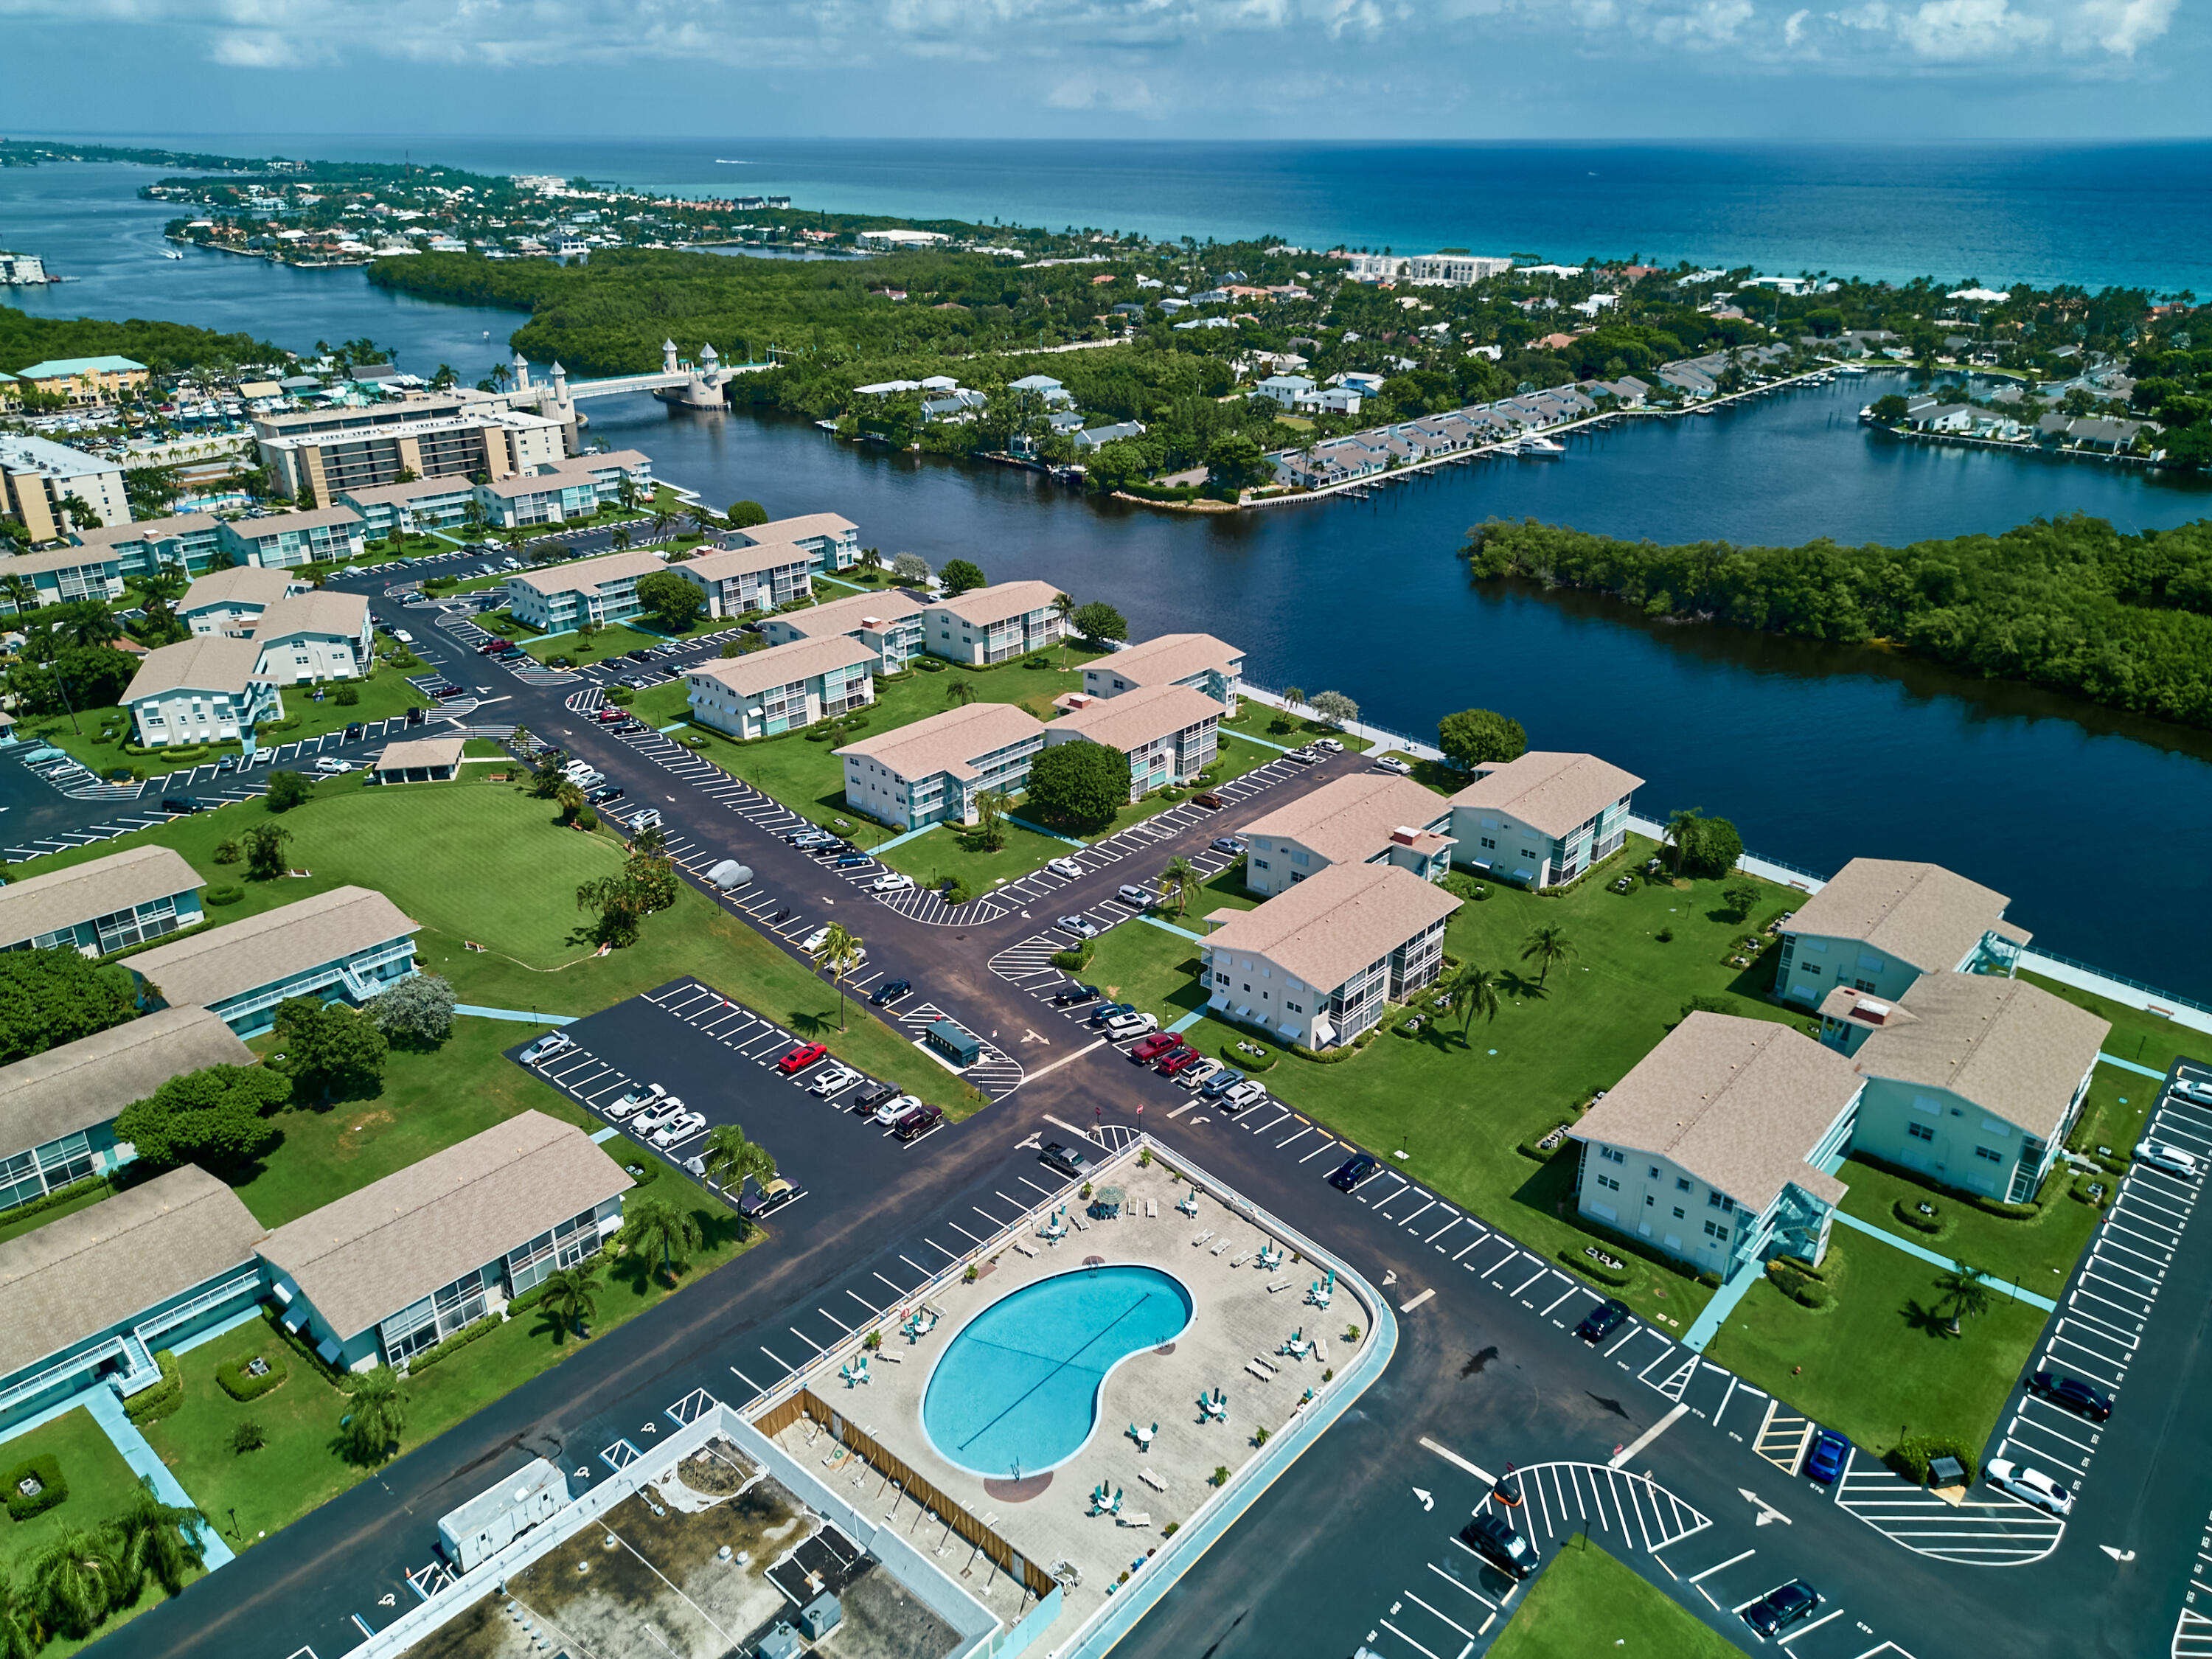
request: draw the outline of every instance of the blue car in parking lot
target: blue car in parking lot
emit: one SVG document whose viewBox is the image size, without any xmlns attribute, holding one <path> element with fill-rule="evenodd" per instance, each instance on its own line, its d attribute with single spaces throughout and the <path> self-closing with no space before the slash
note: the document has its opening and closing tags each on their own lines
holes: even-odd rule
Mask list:
<svg viewBox="0 0 2212 1659">
<path fill-rule="evenodd" d="M 1850 1449 L 1850 1443 L 1842 1436 L 1832 1431 L 1819 1430 L 1815 1433 L 1802 1471 L 1808 1478 L 1832 1486 L 1839 1477 Z"/>
</svg>

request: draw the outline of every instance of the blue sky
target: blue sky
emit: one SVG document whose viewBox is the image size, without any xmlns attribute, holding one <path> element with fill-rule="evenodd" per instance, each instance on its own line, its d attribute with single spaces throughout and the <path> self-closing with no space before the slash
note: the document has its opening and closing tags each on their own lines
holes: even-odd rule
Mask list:
<svg viewBox="0 0 2212 1659">
<path fill-rule="evenodd" d="M 1562 138 L 1724 137 L 2048 139 L 2199 136 L 2212 125 L 2204 7 L 2166 0 L 0 0 L 10 130 L 555 134 L 1182 137 Z"/>
</svg>

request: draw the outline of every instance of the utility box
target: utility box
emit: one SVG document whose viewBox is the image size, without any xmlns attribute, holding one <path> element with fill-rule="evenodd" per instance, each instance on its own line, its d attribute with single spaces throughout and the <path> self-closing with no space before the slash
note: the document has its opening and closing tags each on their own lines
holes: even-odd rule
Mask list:
<svg viewBox="0 0 2212 1659">
<path fill-rule="evenodd" d="M 930 1024 L 925 1030 L 924 1037 L 930 1048 L 961 1069 L 977 1064 L 982 1055 L 981 1041 L 951 1020 L 940 1018 Z"/>
<path fill-rule="evenodd" d="M 441 1519 L 438 1527 L 441 1551 L 458 1571 L 467 1573 L 530 1528 L 554 1516 L 570 1502 L 565 1474 L 550 1462 L 542 1458 L 534 1460 L 514 1476 L 476 1497 Z"/>
<path fill-rule="evenodd" d="M 801 1611 L 799 1616 L 799 1629 L 811 1641 L 818 1641 L 828 1635 L 842 1623 L 842 1606 L 835 1594 L 824 1592 Z"/>
<path fill-rule="evenodd" d="M 787 1622 L 779 1620 L 763 1637 L 756 1648 L 756 1659 L 798 1659 L 804 1650 L 804 1644 L 798 1632 Z"/>
</svg>

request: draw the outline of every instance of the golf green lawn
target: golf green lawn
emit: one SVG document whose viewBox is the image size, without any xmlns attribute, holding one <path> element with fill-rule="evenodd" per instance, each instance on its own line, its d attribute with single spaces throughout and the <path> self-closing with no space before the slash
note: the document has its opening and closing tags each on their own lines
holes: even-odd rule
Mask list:
<svg viewBox="0 0 2212 1659">
<path fill-rule="evenodd" d="M 1879 1456 L 1907 1435 L 1954 1435 L 1975 1448 L 1984 1444 L 2049 1315 L 2036 1307 L 1994 1293 L 1988 1311 L 1965 1318 L 1962 1336 L 1950 1336 L 1936 1279 L 1942 1269 L 1854 1231 L 1837 1227 L 1822 1271 L 1838 1294 L 1831 1308 L 1806 1310 L 1765 1279 L 1751 1287 L 1706 1351 L 1709 1358 Z M 2057 1203 L 2069 1209 L 2087 1209 L 2062 1197 Z"/>
<path fill-rule="evenodd" d="M 1564 1544 L 1526 1592 L 1506 1626 L 1488 1650 L 1489 1659 L 1600 1659 L 1600 1656 L 1625 1656 L 1626 1659 L 1739 1659 L 1741 1650 L 1609 1553 L 1584 1538 Z"/>
</svg>

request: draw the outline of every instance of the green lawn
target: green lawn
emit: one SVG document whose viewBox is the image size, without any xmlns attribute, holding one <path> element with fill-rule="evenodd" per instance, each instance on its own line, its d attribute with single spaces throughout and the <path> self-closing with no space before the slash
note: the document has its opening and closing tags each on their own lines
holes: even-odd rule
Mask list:
<svg viewBox="0 0 2212 1659">
<path fill-rule="evenodd" d="M 27 1564 L 61 1532 L 77 1526 L 93 1529 L 118 1512 L 137 1486 L 137 1479 L 88 1410 L 79 1407 L 34 1429 L 0 1442 L 0 1470 L 7 1470 L 35 1455 L 50 1455 L 57 1458 L 69 1487 L 69 1496 L 61 1504 L 22 1522 L 0 1517 L 0 1577 L 14 1576 L 20 1585 Z"/>
<path fill-rule="evenodd" d="M 1200 947 L 1190 939 L 1139 921 L 1127 921 L 1112 929 L 1097 939 L 1091 963 L 1077 975 L 1085 982 L 1097 985 L 1113 1000 L 1129 1002 L 1157 1017 L 1164 1029 L 1204 1005 L 1205 991 L 1198 978 Z M 1200 905 L 1194 904 L 1194 915 L 1205 914 Z"/>
<path fill-rule="evenodd" d="M 527 653 L 542 662 L 562 656 L 579 664 L 605 662 L 633 650 L 653 647 L 667 643 L 666 636 L 645 632 L 618 623 L 599 629 L 588 641 L 574 631 L 536 639 L 525 632 L 514 635 Z"/>
<path fill-rule="evenodd" d="M 681 678 L 635 692 L 628 708 L 635 716 L 658 729 L 689 720 L 689 686 Z"/>
<path fill-rule="evenodd" d="M 1238 718 L 1224 723 L 1224 728 L 1286 747 L 1298 747 L 1317 738 L 1332 738 L 1343 744 L 1346 750 L 1363 752 L 1372 747 L 1369 740 L 1338 730 L 1319 720 L 1303 715 L 1295 715 L 1251 697 L 1243 698 Z"/>
<path fill-rule="evenodd" d="M 1805 1309 L 1764 1279 L 1752 1287 L 1708 1348 L 1708 1357 L 1756 1385 L 1781 1394 L 1792 1406 L 1880 1456 L 1907 1435 L 1954 1435 L 1977 1447 L 1984 1444 L 2049 1315 L 2000 1294 L 1988 1313 L 1966 1320 L 1963 1337 L 1950 1337 L 1938 1312 L 1937 1267 L 1840 1227 L 1834 1231 L 1823 1273 L 1838 1292 L 1834 1304 L 1821 1311 Z M 2087 1212 L 2086 1207 L 2061 1197 L 2059 1205 Z M 2046 1275 L 2045 1295 L 2061 1282 Z"/>
<path fill-rule="evenodd" d="M 2069 1196 L 2073 1176 L 2062 1166 L 2046 1181 L 2040 1213 L 2034 1220 L 2012 1220 L 1992 1215 L 1950 1194 L 1853 1158 L 1837 1174 L 1850 1189 L 1841 1208 L 1846 1212 L 1953 1260 L 1966 1262 L 1993 1278 L 2054 1300 L 2066 1273 L 2087 1244 L 2100 1212 Z M 1894 1218 L 1893 1201 L 1903 1200 L 1909 1209 L 1923 1200 L 1935 1205 L 1948 1230 L 1939 1235 L 1919 1235 Z"/>
<path fill-rule="evenodd" d="M 1742 1651 L 1585 1536 L 1564 1543 L 1524 1595 L 1516 1612 L 1488 1651 L 1491 1659 L 1598 1659 L 1598 1656 L 1625 1656 L 1626 1659 L 1738 1659 Z"/>
<path fill-rule="evenodd" d="M 945 877 L 957 877 L 975 895 L 979 896 L 998 885 L 1034 872 L 1052 858 L 1073 854 L 1078 849 L 1057 839 L 1012 823 L 1002 824 L 1003 843 L 995 852 L 983 849 L 975 830 L 940 823 L 917 838 L 881 853 L 882 863 L 911 875 L 923 885 L 939 885 Z M 874 826 L 866 820 L 860 844 L 868 846 L 874 841 Z"/>
</svg>

